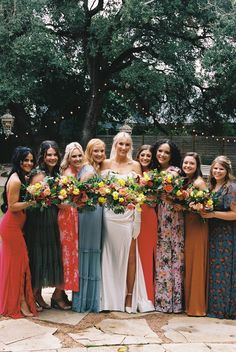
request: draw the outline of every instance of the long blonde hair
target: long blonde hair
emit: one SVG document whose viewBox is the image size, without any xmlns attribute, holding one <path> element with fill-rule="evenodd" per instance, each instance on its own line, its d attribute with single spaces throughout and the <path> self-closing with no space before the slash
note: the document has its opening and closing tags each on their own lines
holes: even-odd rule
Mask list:
<svg viewBox="0 0 236 352">
<path fill-rule="evenodd" d="M 116 155 L 116 147 L 119 140 L 125 138 L 123 139 L 128 139 L 130 141 L 131 145 L 130 149 L 127 156 L 128 156 L 128 158 L 132 160 L 133 144 L 133 142 L 130 134 L 126 132 L 122 131 L 114 135 L 113 142 L 110 154 L 110 159 L 115 159 Z"/>
<path fill-rule="evenodd" d="M 106 147 L 104 142 L 100 139 L 96 138 L 92 138 L 88 143 L 86 147 L 85 154 L 85 160 L 91 165 L 92 165 L 96 172 L 100 172 L 101 165 L 97 163 L 93 160 L 92 153 L 95 146 L 96 145 L 100 144 L 101 145 L 105 148 Z"/>
<path fill-rule="evenodd" d="M 72 154 L 75 149 L 78 149 L 83 155 L 84 157 L 84 152 L 82 146 L 77 142 L 72 142 L 68 144 L 65 149 L 65 153 L 60 166 L 60 170 L 61 172 L 68 168 L 70 163 L 70 159 Z M 82 162 L 81 167 L 83 164 Z"/>
</svg>

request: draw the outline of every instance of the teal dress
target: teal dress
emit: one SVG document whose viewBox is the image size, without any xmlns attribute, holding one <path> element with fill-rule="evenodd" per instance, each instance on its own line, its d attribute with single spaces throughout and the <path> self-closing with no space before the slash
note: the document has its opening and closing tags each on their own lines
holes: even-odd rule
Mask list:
<svg viewBox="0 0 236 352">
<path fill-rule="evenodd" d="M 102 217 L 103 211 L 102 207 L 98 205 L 94 211 L 85 210 L 79 214 L 79 292 L 73 292 L 72 299 L 72 310 L 79 312 L 98 312 L 100 308 L 100 295 L 101 273 L 101 245 L 102 223 Z M 91 172 L 95 173 L 94 168 L 90 165 L 85 165 L 78 174 L 78 179 L 86 173 Z"/>
<path fill-rule="evenodd" d="M 228 319 L 236 319 L 236 237 L 236 221 L 228 221 L 214 218 L 209 220 L 209 281 L 208 304 L 208 316 L 210 317 Z M 218 192 L 219 196 L 219 200 L 217 206 L 216 211 L 229 211 L 231 202 L 236 202 L 236 184 L 231 182 L 226 193 L 222 187 Z"/>
</svg>

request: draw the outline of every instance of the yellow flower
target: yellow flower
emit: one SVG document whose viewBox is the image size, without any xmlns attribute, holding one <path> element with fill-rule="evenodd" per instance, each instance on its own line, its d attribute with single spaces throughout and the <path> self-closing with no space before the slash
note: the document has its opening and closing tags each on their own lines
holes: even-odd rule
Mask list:
<svg viewBox="0 0 236 352">
<path fill-rule="evenodd" d="M 203 195 L 203 191 L 199 190 L 201 191 L 199 191 L 196 193 L 196 197 L 202 197 Z"/>
<path fill-rule="evenodd" d="M 32 185 L 33 189 L 38 190 L 42 187 L 42 184 L 38 182 L 39 183 L 34 183 L 36 184 Z"/>
<path fill-rule="evenodd" d="M 72 192 L 74 196 L 75 195 L 79 195 L 80 194 L 80 190 L 78 188 L 74 188 Z"/>
<path fill-rule="evenodd" d="M 143 173 L 143 177 L 145 181 L 149 181 L 150 180 L 150 176 L 145 172 Z"/>
<path fill-rule="evenodd" d="M 214 200 L 210 199 L 207 201 L 207 205 L 211 207 L 212 205 L 213 207 L 213 201 Z"/>
<path fill-rule="evenodd" d="M 67 181 L 69 181 L 67 176 L 62 176 L 61 179 L 61 183 L 65 185 L 69 182 Z"/>
<path fill-rule="evenodd" d="M 98 200 L 98 202 L 102 204 L 106 202 L 106 198 L 104 197 L 99 197 Z"/>
<path fill-rule="evenodd" d="M 118 184 L 123 187 L 124 185 L 125 187 L 125 180 L 123 179 L 117 179 Z"/>
<path fill-rule="evenodd" d="M 102 181 L 101 180 L 98 184 L 98 185 L 100 188 L 104 186 L 104 182 Z"/>
<path fill-rule="evenodd" d="M 166 178 L 166 181 L 169 183 L 171 183 L 173 179 L 173 176 L 169 174 L 168 174 Z"/>
<path fill-rule="evenodd" d="M 119 197 L 119 193 L 116 191 L 115 190 L 112 194 L 112 196 L 114 200 L 118 200 Z"/>
<path fill-rule="evenodd" d="M 179 197 L 183 194 L 182 193 L 179 189 L 176 193 L 176 196 Z"/>
<path fill-rule="evenodd" d="M 119 200 L 120 203 L 124 202 L 124 198 L 122 197 L 120 197 Z"/>
<path fill-rule="evenodd" d="M 66 198 L 67 197 L 67 193 L 66 190 L 62 189 L 63 190 L 60 190 L 59 194 L 59 198 L 62 199 Z"/>
</svg>

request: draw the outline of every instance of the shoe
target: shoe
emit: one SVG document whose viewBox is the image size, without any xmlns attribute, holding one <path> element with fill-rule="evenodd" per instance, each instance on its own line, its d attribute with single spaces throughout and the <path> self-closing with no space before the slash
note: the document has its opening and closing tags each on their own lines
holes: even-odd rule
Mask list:
<svg viewBox="0 0 236 352">
<path fill-rule="evenodd" d="M 35 301 L 37 306 L 42 308 L 43 309 L 51 309 L 50 305 L 46 303 L 41 295 L 42 294 L 38 294 L 36 295 L 35 296 Z"/>
<path fill-rule="evenodd" d="M 68 306 L 72 306 L 72 301 L 70 300 L 69 299 L 66 293 L 65 292 L 64 290 L 63 292 L 63 296 L 62 297 L 64 301 Z"/>
<path fill-rule="evenodd" d="M 55 299 L 52 298 L 51 301 L 51 307 L 55 309 L 64 310 L 70 310 L 71 308 L 71 306 L 66 304 L 66 303 L 63 298 Z"/>
<path fill-rule="evenodd" d="M 132 312 L 132 308 L 127 306 L 125 308 L 125 312 L 129 314 L 133 313 Z"/>
<path fill-rule="evenodd" d="M 43 310 L 43 308 L 36 302 L 35 301 L 36 309 L 37 312 L 42 312 Z"/>
</svg>

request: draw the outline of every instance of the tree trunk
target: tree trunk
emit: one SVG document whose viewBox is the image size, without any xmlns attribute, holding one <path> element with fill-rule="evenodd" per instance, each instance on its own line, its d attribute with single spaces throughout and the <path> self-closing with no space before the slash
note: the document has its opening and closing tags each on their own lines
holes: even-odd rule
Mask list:
<svg viewBox="0 0 236 352">
<path fill-rule="evenodd" d="M 80 142 L 84 148 L 85 148 L 88 142 L 91 138 L 95 137 L 97 130 L 97 123 L 98 119 L 101 114 L 102 110 L 102 105 L 104 92 L 100 92 L 98 93 L 94 92 L 94 94 L 91 94 L 90 101 L 86 115 L 81 133 L 81 137 Z"/>
</svg>

